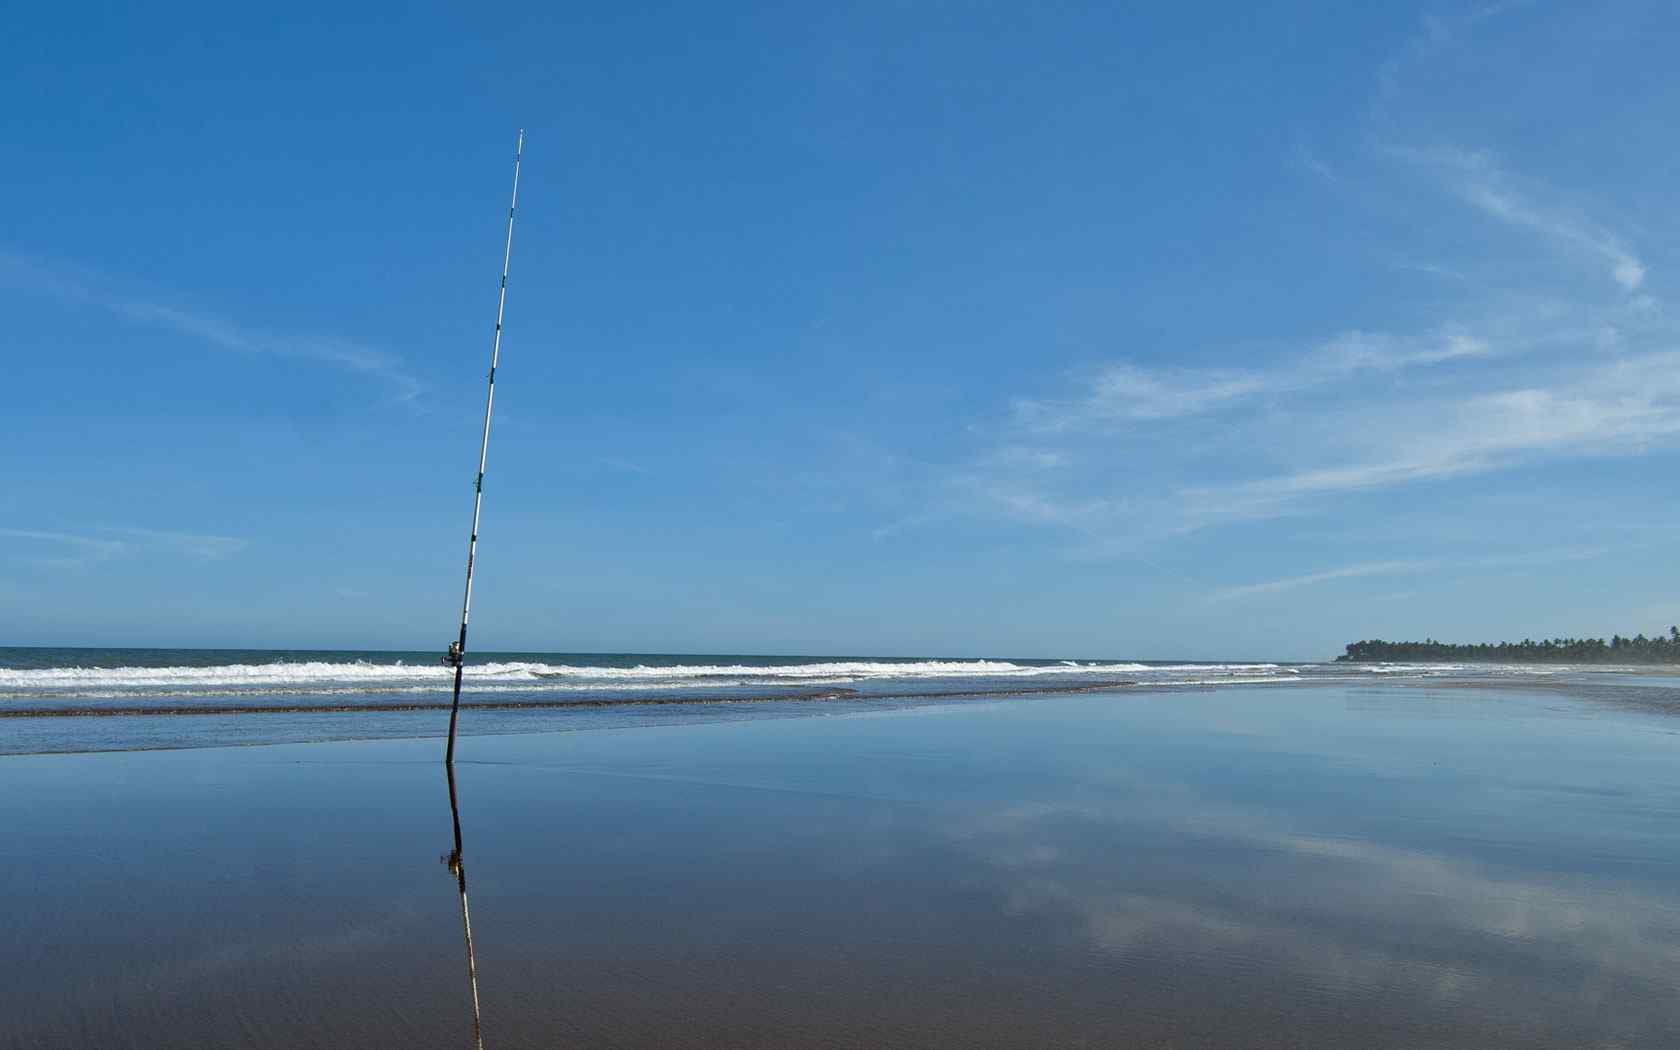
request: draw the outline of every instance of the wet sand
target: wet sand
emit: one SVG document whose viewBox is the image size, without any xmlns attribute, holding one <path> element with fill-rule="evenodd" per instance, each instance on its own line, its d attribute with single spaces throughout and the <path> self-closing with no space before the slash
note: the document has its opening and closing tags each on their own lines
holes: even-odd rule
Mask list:
<svg viewBox="0 0 1680 1050">
<path fill-rule="evenodd" d="M 460 826 L 486 1047 L 1680 1046 L 1680 844 L 1680 722 L 1662 711 L 1555 688 L 1411 686 L 1100 693 L 771 720 L 466 738 L 456 765 Z M 0 1046 L 473 1046 L 450 801 L 436 740 L 381 741 L 1 758 Z"/>
</svg>

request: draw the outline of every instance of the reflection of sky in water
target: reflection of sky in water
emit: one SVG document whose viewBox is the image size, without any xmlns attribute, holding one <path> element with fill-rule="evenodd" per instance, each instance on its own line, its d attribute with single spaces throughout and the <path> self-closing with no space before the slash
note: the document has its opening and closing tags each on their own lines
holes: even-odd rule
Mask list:
<svg viewBox="0 0 1680 1050">
<path fill-rule="evenodd" d="M 1672 973 L 1680 954 L 1680 854 L 1672 835 L 1680 788 L 1672 753 L 1680 719 L 1559 694 L 1374 686 L 1043 699 L 843 717 L 468 739 L 457 768 L 473 873 L 472 913 L 488 1045 L 985 1046 L 1070 1045 L 1680 1046 Z M 289 1044 L 467 1045 L 470 1025 L 456 889 L 436 865 L 451 836 L 434 742 L 0 760 L 0 819 L 13 827 L 3 885 L 28 906 L 0 920 L 0 971 L 22 975 L 0 994 L 0 1009 L 47 1045 L 125 1033 L 141 1042 Z"/>
<path fill-rule="evenodd" d="M 1230 694 L 1146 714 L 1148 741 L 1124 744 L 1112 772 L 1094 773 L 1073 797 L 994 808 L 950 831 L 998 874 L 1013 908 L 1056 918 L 1124 966 L 1198 971 L 1266 991 L 1284 1012 L 1308 999 L 1406 1004 L 1412 1021 L 1474 1023 L 1502 1039 L 1552 1034 L 1558 1046 L 1579 1039 L 1641 1040 L 1675 1033 L 1671 970 L 1680 956 L 1680 914 L 1673 889 L 1678 855 L 1671 835 L 1680 800 L 1670 754 L 1675 726 L 1503 695 L 1443 691 L 1364 692 L 1343 705 L 1298 698 L 1262 703 Z M 1072 732 L 1082 751 L 1102 748 L 1106 734 Z"/>
</svg>

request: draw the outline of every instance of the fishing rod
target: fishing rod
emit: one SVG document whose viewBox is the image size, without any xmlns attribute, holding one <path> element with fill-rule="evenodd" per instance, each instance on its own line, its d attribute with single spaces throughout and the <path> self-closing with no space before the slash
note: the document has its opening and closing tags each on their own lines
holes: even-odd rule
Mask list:
<svg viewBox="0 0 1680 1050">
<path fill-rule="evenodd" d="M 465 649 L 473 582 L 473 571 L 480 518 L 482 491 L 493 406 L 495 372 L 499 358 L 511 247 L 524 133 L 522 128 L 518 135 L 514 168 L 512 197 L 508 211 L 506 239 L 490 365 L 478 468 L 475 483 L 472 522 L 466 568 L 465 589 L 458 637 L 448 648 L 444 662 L 454 667 L 453 695 L 446 752 L 446 765 L 452 765 L 462 682 Z"/>
</svg>

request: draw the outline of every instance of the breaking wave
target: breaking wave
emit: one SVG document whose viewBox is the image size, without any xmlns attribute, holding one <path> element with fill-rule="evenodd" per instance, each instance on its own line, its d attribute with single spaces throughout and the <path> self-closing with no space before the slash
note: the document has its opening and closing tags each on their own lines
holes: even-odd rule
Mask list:
<svg viewBox="0 0 1680 1050">
<path fill-rule="evenodd" d="M 997 660 L 835 661 L 787 664 L 741 664 L 737 663 L 606 666 L 520 661 L 468 664 L 463 678 L 473 689 L 497 691 L 663 690 L 727 686 L 838 685 L 862 682 L 1038 678 L 1044 676 L 1109 676 L 1158 670 L 1139 663 L 1087 663 L 1023 664 Z M 206 695 L 228 693 L 433 692 L 450 688 L 454 670 L 441 664 L 321 661 L 242 663 L 209 666 L 0 668 L 0 697 L 97 697 Z"/>
<path fill-rule="evenodd" d="M 1140 664 L 1123 660 L 684 659 L 682 657 L 488 657 L 482 664 L 468 664 L 463 677 L 472 696 L 509 705 L 545 698 L 555 702 L 700 702 L 749 696 L 749 700 L 812 696 L 958 696 L 1026 692 L 1077 692 L 1126 685 L 1182 690 L 1210 685 L 1276 684 L 1480 674 L 1458 664 Z M 108 709 L 166 700 L 168 706 L 204 706 L 225 699 L 238 704 L 407 704 L 448 699 L 455 669 L 412 654 L 252 654 L 243 663 L 211 650 L 167 650 L 156 655 L 159 666 L 121 660 L 121 665 L 72 664 L 71 649 L 61 665 L 0 665 L 0 713 Z M 116 664 L 119 650 L 90 650 L 104 655 L 104 664 Z M 168 661 L 170 655 L 202 660 L 199 665 Z M 297 701 L 296 697 L 319 697 L 319 701 Z"/>
</svg>

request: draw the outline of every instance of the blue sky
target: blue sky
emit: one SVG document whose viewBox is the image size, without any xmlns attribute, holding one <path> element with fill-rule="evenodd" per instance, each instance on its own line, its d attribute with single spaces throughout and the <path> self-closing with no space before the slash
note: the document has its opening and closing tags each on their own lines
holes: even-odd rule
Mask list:
<svg viewBox="0 0 1680 1050">
<path fill-rule="evenodd" d="M 472 637 L 473 648 L 1199 658 L 1331 656 L 1356 637 L 1496 638 L 1657 630 L 1680 619 L 1672 530 L 1680 387 L 1674 278 L 1678 14 L 1664 3 L 1482 5 L 1243 4 L 1217 9 L 958 3 L 839 5 L 290 9 L 282 19 L 218 7 L 21 10 L 0 45 L 0 347 L 9 389 L 0 512 L 0 641 L 18 644 L 443 647 L 457 607 L 514 132 L 528 130 Z"/>
</svg>

